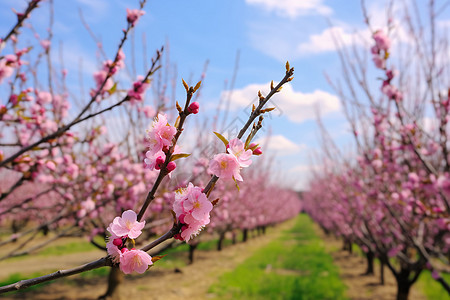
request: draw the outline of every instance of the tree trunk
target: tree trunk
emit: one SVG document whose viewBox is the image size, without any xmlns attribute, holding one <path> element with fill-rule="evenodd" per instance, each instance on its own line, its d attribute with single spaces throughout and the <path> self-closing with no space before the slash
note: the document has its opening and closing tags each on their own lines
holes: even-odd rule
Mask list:
<svg viewBox="0 0 450 300">
<path fill-rule="evenodd" d="M 235 245 L 237 241 L 236 242 L 237 238 L 237 235 L 234 229 L 232 232 L 232 244 Z"/>
<path fill-rule="evenodd" d="M 243 229 L 243 236 L 242 241 L 245 242 L 247 241 L 248 235 L 248 229 Z"/>
<path fill-rule="evenodd" d="M 223 242 L 225 238 L 225 232 L 221 232 L 219 236 L 219 239 L 217 245 L 217 251 L 221 251 L 223 246 Z"/>
<path fill-rule="evenodd" d="M 367 268 L 365 273 L 363 274 L 366 275 L 373 275 L 374 273 L 374 254 L 373 252 L 369 250 L 366 254 L 367 264 Z"/>
<path fill-rule="evenodd" d="M 383 285 L 384 285 L 385 281 L 384 280 L 384 263 L 381 259 L 380 261 L 380 284 Z"/>
<path fill-rule="evenodd" d="M 399 273 L 396 275 L 397 287 L 397 295 L 396 299 L 399 300 L 407 300 L 412 283 L 409 279 L 410 271 L 406 269 L 401 269 Z"/>
<path fill-rule="evenodd" d="M 98 298 L 99 299 L 106 299 L 117 300 L 121 299 L 120 292 L 120 284 L 122 283 L 124 276 L 124 274 L 120 271 L 119 267 L 111 267 L 108 278 L 108 287 L 106 293 Z"/>
<path fill-rule="evenodd" d="M 193 264 L 194 260 L 194 252 L 198 245 L 198 243 L 194 243 L 196 244 L 189 244 L 189 264 Z"/>
</svg>

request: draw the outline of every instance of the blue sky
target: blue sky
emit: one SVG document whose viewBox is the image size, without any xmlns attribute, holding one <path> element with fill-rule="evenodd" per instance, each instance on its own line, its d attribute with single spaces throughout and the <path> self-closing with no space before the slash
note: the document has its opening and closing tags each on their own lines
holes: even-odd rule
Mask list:
<svg viewBox="0 0 450 300">
<path fill-rule="evenodd" d="M 360 1 L 356 0 L 335 1 L 315 0 L 237 0 L 223 1 L 201 0 L 175 0 L 171 1 L 148 1 L 145 9 L 146 13 L 140 20 L 134 34 L 135 46 L 136 74 L 144 74 L 142 37 L 145 33 L 147 54 L 149 59 L 161 45 L 169 43 L 170 62 L 175 65 L 178 85 L 176 97 L 181 103 L 183 96 L 181 77 L 193 84 L 200 78 L 206 61 L 209 61 L 200 102 L 203 115 L 211 117 L 214 113 L 220 98 L 230 92 L 224 90 L 225 82 L 231 82 L 237 53 L 239 52 L 238 70 L 231 101 L 227 124 L 237 119 L 245 119 L 245 110 L 255 98 L 258 90 L 267 91 L 271 80 L 277 81 L 283 77 L 286 59 L 295 69 L 295 80 L 273 99 L 278 109 L 265 121 L 265 130 L 259 139 L 271 132 L 271 140 L 268 151 L 277 154 L 276 161 L 284 177 L 279 180 L 298 189 L 305 187 L 308 171 L 311 167 L 308 159 L 311 153 L 319 150 L 318 133 L 315 121 L 317 106 L 329 131 L 341 146 L 349 145 L 351 141 L 347 124 L 341 112 L 339 100 L 326 80 L 324 72 L 334 79 L 340 78 L 341 70 L 331 32 L 341 36 L 345 45 L 353 44 L 356 36 L 365 36 L 367 43 L 357 43 L 361 47 L 368 47 L 370 33 L 364 25 Z M 138 1 L 102 0 L 75 0 L 69 1 L 55 0 L 55 16 L 53 50 L 57 58 L 57 50 L 62 44 L 65 66 L 69 71 L 69 79 L 73 80 L 73 90 L 79 87 L 78 77 L 79 63 L 83 61 L 84 86 L 91 87 L 92 72 L 99 68 L 95 43 L 81 23 L 79 9 L 94 33 L 103 43 L 106 54 L 111 58 L 121 36 L 121 29 L 125 27 L 125 8 L 138 8 Z M 16 18 L 11 12 L 11 7 L 21 11 L 27 2 L 20 0 L 3 0 L 0 4 L 0 32 L 6 33 Z M 368 11 L 376 28 L 385 28 L 385 1 L 366 1 Z M 37 32 L 45 38 L 48 25 L 48 6 L 44 4 L 31 15 Z M 130 63 L 132 48 L 129 43 L 124 49 Z M 449 19 L 448 11 L 440 15 L 442 22 Z M 33 42 L 32 33 L 23 30 Z"/>
</svg>

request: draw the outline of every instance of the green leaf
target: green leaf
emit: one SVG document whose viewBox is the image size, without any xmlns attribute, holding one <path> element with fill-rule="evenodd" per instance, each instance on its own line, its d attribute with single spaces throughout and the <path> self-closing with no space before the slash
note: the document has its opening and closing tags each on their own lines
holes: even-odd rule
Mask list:
<svg viewBox="0 0 450 300">
<path fill-rule="evenodd" d="M 117 89 L 117 82 L 115 83 L 114 84 L 111 88 L 111 89 L 108 90 L 108 92 L 111 96 Z"/>
<path fill-rule="evenodd" d="M 221 133 L 214 132 L 215 135 L 224 143 L 225 147 L 227 147 L 229 143 L 227 139 L 220 134 Z"/>
<path fill-rule="evenodd" d="M 176 154 L 172 155 L 171 159 L 170 160 L 170 161 L 174 161 L 178 159 L 190 156 L 192 154 L 181 153 L 180 154 Z"/>
</svg>

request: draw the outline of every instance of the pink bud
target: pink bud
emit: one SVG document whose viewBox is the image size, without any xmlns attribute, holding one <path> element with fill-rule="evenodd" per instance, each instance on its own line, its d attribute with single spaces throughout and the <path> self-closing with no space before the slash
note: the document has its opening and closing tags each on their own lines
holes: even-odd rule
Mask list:
<svg viewBox="0 0 450 300">
<path fill-rule="evenodd" d="M 199 111 L 199 104 L 198 102 L 194 102 L 190 104 L 187 110 L 188 110 L 189 113 L 197 114 Z"/>
<path fill-rule="evenodd" d="M 122 245 L 122 240 L 121 238 L 117 238 L 113 240 L 113 244 L 118 247 Z"/>
<path fill-rule="evenodd" d="M 253 155 L 261 155 L 263 153 L 261 149 L 261 147 L 256 148 L 253 152 Z"/>
<path fill-rule="evenodd" d="M 162 156 L 159 156 L 156 160 L 155 168 L 156 170 L 160 170 L 164 162 L 164 158 L 163 160 Z"/>
<path fill-rule="evenodd" d="M 176 163 L 173 161 L 172 161 L 170 162 L 169 162 L 167 166 L 167 171 L 169 172 L 173 172 L 171 171 L 175 170 L 176 166 Z"/>
<path fill-rule="evenodd" d="M 126 251 L 130 251 L 126 248 L 122 248 L 120 251 L 123 253 L 128 252 Z"/>
</svg>

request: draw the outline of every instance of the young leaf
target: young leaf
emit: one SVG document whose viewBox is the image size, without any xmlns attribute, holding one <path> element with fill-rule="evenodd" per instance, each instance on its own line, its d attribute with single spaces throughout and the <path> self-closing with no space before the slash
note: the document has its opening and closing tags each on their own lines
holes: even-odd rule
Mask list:
<svg viewBox="0 0 450 300">
<path fill-rule="evenodd" d="M 220 134 L 221 133 L 214 132 L 215 135 L 224 143 L 225 147 L 227 147 L 229 143 L 227 139 Z"/>
<path fill-rule="evenodd" d="M 176 154 L 172 155 L 171 159 L 170 160 L 170 161 L 174 161 L 178 159 L 190 156 L 192 154 L 181 153 L 180 154 Z"/>
<path fill-rule="evenodd" d="M 239 186 L 235 178 L 233 177 L 235 176 L 232 177 L 235 183 L 235 185 L 238 190 L 239 192 L 240 190 Z"/>
<path fill-rule="evenodd" d="M 176 108 L 179 113 L 181 113 L 183 110 L 181 106 L 179 104 L 177 100 L 176 102 Z"/>
<path fill-rule="evenodd" d="M 154 263 L 166 256 L 168 255 L 159 255 L 157 256 L 153 256 L 152 258 L 152 262 Z"/>
<path fill-rule="evenodd" d="M 194 92 L 195 92 L 199 89 L 201 85 L 201 81 L 199 81 L 194 88 Z"/>
<path fill-rule="evenodd" d="M 180 116 L 178 116 L 175 122 L 174 127 L 177 128 L 179 127 L 180 121 Z"/>
<path fill-rule="evenodd" d="M 117 82 L 115 82 L 113 86 L 112 85 L 111 89 L 108 90 L 108 93 L 111 95 L 116 91 L 117 87 Z"/>
<path fill-rule="evenodd" d="M 186 90 L 187 93 L 189 90 L 189 86 L 188 85 L 184 80 L 183 78 L 182 81 L 183 85 Z"/>
</svg>

